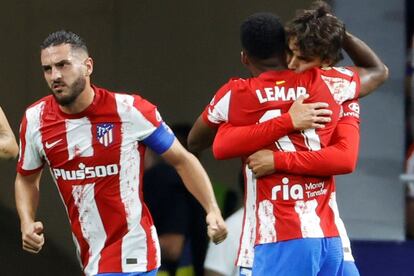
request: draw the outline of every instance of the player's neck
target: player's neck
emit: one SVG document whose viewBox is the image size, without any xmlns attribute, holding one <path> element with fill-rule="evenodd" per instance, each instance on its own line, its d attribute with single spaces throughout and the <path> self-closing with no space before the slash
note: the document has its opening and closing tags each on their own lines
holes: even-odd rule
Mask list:
<svg viewBox="0 0 414 276">
<path fill-rule="evenodd" d="M 257 61 L 251 63 L 251 65 L 249 69 L 252 75 L 255 77 L 266 71 L 273 71 L 288 70 L 286 62 L 281 62 L 278 58 L 274 57 L 271 58 L 263 60 L 255 60 Z"/>
<path fill-rule="evenodd" d="M 63 106 L 59 105 L 59 107 L 61 111 L 67 114 L 75 114 L 79 113 L 83 111 L 92 104 L 95 94 L 95 93 L 92 87 L 91 88 L 90 83 L 86 84 L 85 88 L 79 95 L 75 100 L 74 102 L 66 106 Z"/>
<path fill-rule="evenodd" d="M 285 66 L 279 65 L 277 66 L 257 66 L 250 68 L 249 67 L 250 72 L 254 78 L 258 76 L 264 72 L 271 71 L 280 71 L 289 69 Z"/>
</svg>

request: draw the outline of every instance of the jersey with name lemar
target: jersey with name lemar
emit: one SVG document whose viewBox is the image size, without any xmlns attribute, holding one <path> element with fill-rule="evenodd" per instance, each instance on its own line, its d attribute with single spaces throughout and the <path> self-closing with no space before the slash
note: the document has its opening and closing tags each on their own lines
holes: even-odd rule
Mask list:
<svg viewBox="0 0 414 276">
<path fill-rule="evenodd" d="M 21 152 L 17 168 L 18 172 L 23 175 L 28 175 L 41 170 L 46 161 L 48 165 L 66 208 L 81 264 L 86 275 L 94 275 L 98 273 L 113 272 L 147 271 L 157 268 L 160 263 L 160 252 L 155 228 L 148 210 L 143 201 L 142 190 L 143 159 L 146 146 L 153 148 L 160 144 L 170 146 L 174 137 L 162 120 L 155 106 L 139 96 L 110 92 L 104 89 L 93 87 L 95 94 L 93 102 L 85 111 L 75 115 L 69 115 L 62 112 L 52 96 L 47 96 L 30 106 L 26 111 L 20 128 Z"/>
<path fill-rule="evenodd" d="M 318 150 L 328 145 L 334 129 L 338 121 L 342 103 L 347 100 L 357 98 L 359 90 L 359 79 L 358 74 L 347 68 L 340 67 L 327 69 L 315 68 L 299 74 L 289 71 L 271 71 L 265 72 L 255 78 L 243 79 L 232 79 L 219 90 L 203 114 L 204 119 L 208 124 L 216 125 L 226 122 L 236 125 L 247 125 L 265 121 L 278 116 L 288 111 L 291 105 L 300 95 L 309 94 L 308 102 L 328 102 L 329 108 L 333 111 L 331 123 L 327 124 L 325 128 L 316 130 L 312 129 L 293 133 L 283 137 L 267 148 L 274 150 L 289 151 Z M 242 252 L 249 250 L 249 243 L 244 236 L 254 234 L 255 244 L 260 244 L 300 238 L 315 237 L 327 237 L 338 236 L 338 229 L 335 223 L 335 215 L 333 210 L 336 205 L 334 194 L 335 186 L 332 177 L 312 177 L 282 173 L 256 179 L 247 167 L 245 173 L 247 187 L 245 201 L 246 211 L 239 257 L 246 255 L 246 261 L 249 257 Z"/>
</svg>

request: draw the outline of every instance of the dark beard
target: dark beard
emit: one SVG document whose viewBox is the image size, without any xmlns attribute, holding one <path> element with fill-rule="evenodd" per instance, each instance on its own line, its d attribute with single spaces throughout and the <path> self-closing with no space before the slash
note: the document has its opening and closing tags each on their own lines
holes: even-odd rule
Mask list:
<svg viewBox="0 0 414 276">
<path fill-rule="evenodd" d="M 66 106 L 71 105 L 82 92 L 85 88 L 86 84 L 86 80 L 84 77 L 80 76 L 69 88 L 70 93 L 68 96 L 64 97 L 60 97 L 56 96 L 55 92 L 52 92 L 53 95 L 58 104 L 62 106 Z"/>
</svg>

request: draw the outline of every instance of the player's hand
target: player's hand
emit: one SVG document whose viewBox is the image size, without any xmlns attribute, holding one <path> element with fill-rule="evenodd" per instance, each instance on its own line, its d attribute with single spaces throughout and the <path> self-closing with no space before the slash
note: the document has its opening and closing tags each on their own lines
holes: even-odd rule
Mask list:
<svg viewBox="0 0 414 276">
<path fill-rule="evenodd" d="M 207 232 L 210 239 L 216 244 L 218 244 L 222 242 L 227 236 L 227 228 L 225 223 L 221 215 L 219 210 L 217 211 L 211 211 L 207 214 L 206 218 L 207 226 Z"/>
<path fill-rule="evenodd" d="M 313 103 L 303 103 L 304 100 L 310 96 L 306 94 L 305 96 L 301 96 L 293 103 L 288 112 L 290 114 L 294 128 L 297 130 L 302 130 L 312 128 L 321 128 L 325 127 L 325 124 L 331 121 L 332 110 L 327 109 L 329 105 L 326 103 L 321 102 Z"/>
<path fill-rule="evenodd" d="M 274 163 L 273 152 L 270 150 L 260 150 L 250 155 L 246 160 L 246 162 L 248 166 L 252 171 L 254 175 L 258 178 L 264 176 L 269 175 L 275 172 Z"/>
<path fill-rule="evenodd" d="M 42 248 L 44 244 L 43 225 L 42 223 L 38 221 L 39 222 L 34 222 L 22 224 L 21 228 L 22 236 L 22 240 L 23 250 L 27 251 L 31 253 L 38 253 Z"/>
</svg>

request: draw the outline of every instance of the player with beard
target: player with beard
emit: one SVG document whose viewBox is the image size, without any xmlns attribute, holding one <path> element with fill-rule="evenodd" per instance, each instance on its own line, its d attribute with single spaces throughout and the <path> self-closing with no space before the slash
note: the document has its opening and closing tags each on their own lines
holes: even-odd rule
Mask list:
<svg viewBox="0 0 414 276">
<path fill-rule="evenodd" d="M 91 84 L 90 77 L 93 71 L 93 61 L 83 40 L 73 32 L 57 31 L 49 35 L 41 45 L 41 62 L 46 82 L 52 91 L 52 95 L 46 96 L 30 106 L 26 111 L 22 121 L 20 134 L 21 148 L 15 183 L 17 209 L 20 217 L 23 249 L 32 253 L 38 253 L 44 244 L 43 225 L 36 218 L 40 179 L 45 162 L 49 167 L 67 211 L 76 247 L 84 273 L 88 275 L 155 275 L 160 263 L 160 255 L 157 234 L 150 215 L 143 201 L 142 188 L 143 161 L 146 147 L 150 148 L 161 156 L 177 170 L 185 185 L 205 209 L 208 233 L 214 242 L 219 243 L 226 237 L 227 231 L 216 202 L 208 176 L 196 158 L 184 149 L 164 122 L 156 107 L 138 95 L 115 93 Z"/>
</svg>

